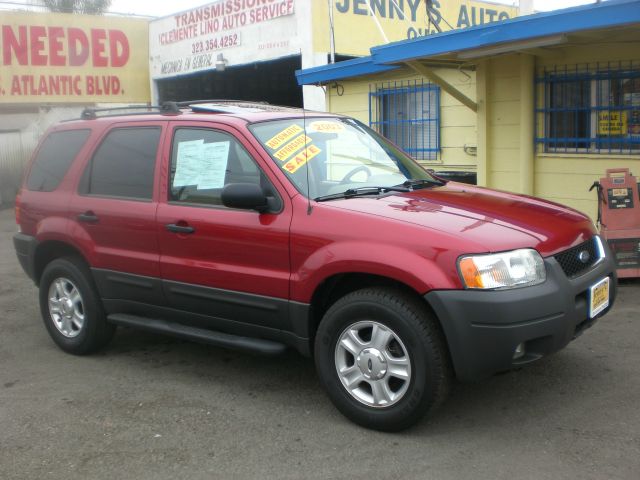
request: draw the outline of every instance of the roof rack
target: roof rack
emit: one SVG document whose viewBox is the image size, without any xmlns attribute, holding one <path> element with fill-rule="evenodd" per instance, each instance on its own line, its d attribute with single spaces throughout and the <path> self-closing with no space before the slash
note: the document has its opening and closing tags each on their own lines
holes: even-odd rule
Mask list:
<svg viewBox="0 0 640 480">
<path fill-rule="evenodd" d="M 143 115 L 153 111 L 158 111 L 162 114 L 171 114 L 175 115 L 181 113 L 180 108 L 176 102 L 165 102 L 161 105 L 132 105 L 120 107 L 92 108 L 85 108 L 81 114 L 81 119 L 86 120 L 90 120 L 97 119 L 100 113 L 111 112 L 121 112 L 127 110 L 145 110 L 140 112 L 131 113 L 128 115 Z M 117 113 L 110 115 L 101 115 L 104 116 L 119 115 Z"/>
<path fill-rule="evenodd" d="M 266 105 L 270 105 L 266 102 L 253 102 L 241 100 L 227 99 L 212 99 L 210 100 L 203 100 L 185 101 L 177 103 L 181 107 L 189 107 L 193 113 L 213 113 L 230 114 L 253 113 L 264 111 Z"/>
<path fill-rule="evenodd" d="M 182 108 L 189 107 L 195 113 L 223 113 L 236 114 L 265 112 L 276 112 L 299 111 L 299 108 L 275 105 L 262 101 L 254 101 L 227 99 L 211 99 L 209 100 L 197 100 L 177 102 L 177 106 Z"/>
<path fill-rule="evenodd" d="M 265 101 L 252 101 L 232 99 L 201 99 L 199 100 L 194 100 L 175 102 L 177 106 L 182 108 L 200 104 L 235 104 L 239 105 L 243 104 L 254 105 L 271 105 Z"/>
<path fill-rule="evenodd" d="M 299 108 L 283 106 L 273 105 L 263 101 L 252 101 L 229 99 L 211 99 L 207 100 L 196 100 L 175 102 L 173 101 L 166 101 L 159 105 L 133 105 L 117 107 L 94 108 L 88 107 L 83 110 L 81 114 L 81 120 L 92 120 L 102 117 L 125 115 L 131 116 L 136 115 L 145 115 L 151 112 L 158 112 L 163 115 L 177 115 L 181 114 L 183 109 L 189 108 L 195 113 L 216 113 L 239 114 L 246 113 L 286 111 L 299 111 Z"/>
</svg>

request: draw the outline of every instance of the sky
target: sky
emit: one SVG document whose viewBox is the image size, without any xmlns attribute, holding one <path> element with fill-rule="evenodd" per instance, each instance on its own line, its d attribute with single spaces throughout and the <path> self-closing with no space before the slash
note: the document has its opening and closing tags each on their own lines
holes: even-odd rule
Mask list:
<svg viewBox="0 0 640 480">
<path fill-rule="evenodd" d="M 200 0 L 112 0 L 112 12 L 142 15 L 147 15 L 157 17 L 165 16 L 194 7 L 212 3 L 212 1 Z M 592 0 L 534 0 L 534 9 L 541 11 L 551 10 L 586 4 L 595 2 Z M 491 0 L 495 3 L 510 5 L 518 3 L 513 0 Z M 311 0 L 314 1 L 322 1 L 320 0 Z"/>
</svg>

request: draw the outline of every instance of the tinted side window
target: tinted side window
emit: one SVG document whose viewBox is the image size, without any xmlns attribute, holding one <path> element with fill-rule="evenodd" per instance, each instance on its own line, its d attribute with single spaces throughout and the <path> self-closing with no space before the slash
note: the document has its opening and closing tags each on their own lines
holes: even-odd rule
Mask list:
<svg viewBox="0 0 640 480">
<path fill-rule="evenodd" d="M 50 192 L 56 189 L 66 174 L 71 164 L 90 135 L 90 130 L 71 130 L 51 133 L 44 141 L 33 163 L 27 180 L 26 185 L 29 190 Z"/>
<path fill-rule="evenodd" d="M 231 183 L 254 183 L 260 185 L 268 183 L 250 155 L 234 137 L 226 133 L 210 130 L 185 128 L 176 130 L 173 142 L 171 164 L 170 189 L 170 200 L 179 202 L 204 204 L 209 205 L 221 205 L 220 195 L 224 186 Z"/>
<path fill-rule="evenodd" d="M 141 127 L 139 128 L 121 128 L 110 131 L 95 153 L 83 177 L 81 187 L 81 193 L 92 195 L 110 196 L 141 199 L 152 199 L 156 155 L 161 131 L 160 127 Z"/>
</svg>

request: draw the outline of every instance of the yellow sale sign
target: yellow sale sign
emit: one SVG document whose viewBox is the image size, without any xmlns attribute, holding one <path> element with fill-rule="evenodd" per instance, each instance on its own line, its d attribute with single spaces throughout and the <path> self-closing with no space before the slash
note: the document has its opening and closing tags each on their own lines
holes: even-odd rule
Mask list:
<svg viewBox="0 0 640 480">
<path fill-rule="evenodd" d="M 140 19 L 72 14 L 3 13 L 0 20 L 0 103 L 41 103 L 146 102 L 150 100 L 149 78 L 148 21 Z"/>
</svg>

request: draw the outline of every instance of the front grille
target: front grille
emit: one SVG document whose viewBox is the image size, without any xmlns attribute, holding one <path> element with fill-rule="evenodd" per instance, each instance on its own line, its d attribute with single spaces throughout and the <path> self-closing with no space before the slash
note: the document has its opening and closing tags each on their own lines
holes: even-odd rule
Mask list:
<svg viewBox="0 0 640 480">
<path fill-rule="evenodd" d="M 596 244 L 596 238 L 594 237 L 589 240 L 556 255 L 554 257 L 558 262 L 566 275 L 571 278 L 575 277 L 579 275 L 592 267 L 599 259 L 600 254 Z M 580 260 L 579 256 L 582 251 L 588 252 L 589 256 L 588 260 L 584 262 Z"/>
</svg>

